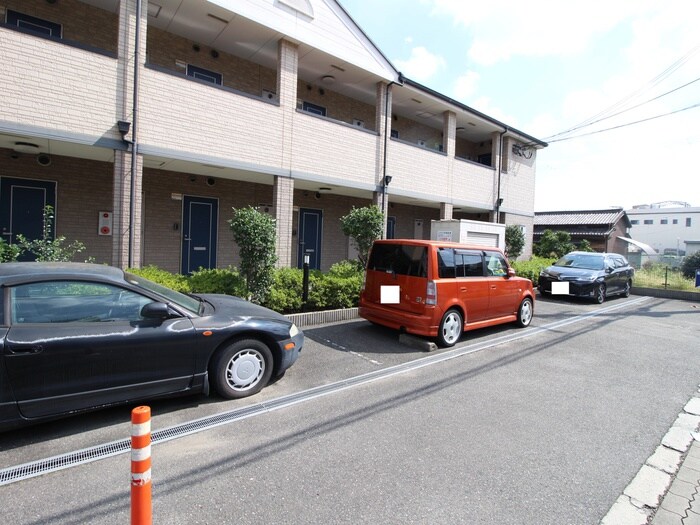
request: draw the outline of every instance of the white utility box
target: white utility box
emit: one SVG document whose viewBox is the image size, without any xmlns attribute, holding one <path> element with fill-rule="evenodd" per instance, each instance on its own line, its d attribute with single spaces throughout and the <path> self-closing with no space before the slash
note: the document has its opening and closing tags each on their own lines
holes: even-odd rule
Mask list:
<svg viewBox="0 0 700 525">
<path fill-rule="evenodd" d="M 431 220 L 431 239 L 435 240 L 448 241 L 474 245 L 496 247 L 505 250 L 505 225 L 464 219 L 454 219 L 450 220 Z"/>
</svg>

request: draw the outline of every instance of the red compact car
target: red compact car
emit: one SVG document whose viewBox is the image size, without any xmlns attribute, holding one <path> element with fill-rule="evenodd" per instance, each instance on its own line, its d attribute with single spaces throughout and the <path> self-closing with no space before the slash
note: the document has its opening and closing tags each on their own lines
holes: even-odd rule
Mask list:
<svg viewBox="0 0 700 525">
<path fill-rule="evenodd" d="M 359 315 L 371 322 L 418 335 L 434 338 L 440 346 L 453 346 L 465 331 L 512 322 L 524 328 L 530 324 L 534 311 L 534 294 L 531 280 L 515 276 L 503 253 L 497 248 L 436 241 L 395 239 L 376 241 L 371 249 L 359 305 Z"/>
</svg>

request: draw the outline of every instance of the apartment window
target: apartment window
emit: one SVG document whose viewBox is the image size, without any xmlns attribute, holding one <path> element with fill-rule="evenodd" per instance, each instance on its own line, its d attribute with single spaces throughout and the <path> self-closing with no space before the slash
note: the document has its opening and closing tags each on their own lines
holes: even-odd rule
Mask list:
<svg viewBox="0 0 700 525">
<path fill-rule="evenodd" d="M 673 219 L 672 223 L 675 225 L 679 224 L 678 223 L 678 219 Z"/>
<path fill-rule="evenodd" d="M 668 224 L 668 220 L 666 219 L 661 219 L 660 222 L 661 225 L 666 225 Z"/>
<path fill-rule="evenodd" d="M 651 219 L 645 219 L 644 221 L 644 225 L 653 225 L 654 223 L 655 222 Z"/>
<path fill-rule="evenodd" d="M 631 225 L 637 225 L 639 224 L 639 220 L 631 220 Z"/>
<path fill-rule="evenodd" d="M 215 72 L 202 68 L 188 64 L 186 75 L 192 77 L 218 85 L 222 85 L 222 74 Z"/>
<path fill-rule="evenodd" d="M 686 218 L 686 227 L 691 227 L 692 223 L 692 219 L 690 218 Z"/>
<path fill-rule="evenodd" d="M 326 116 L 326 108 L 309 102 L 304 101 L 302 107 L 303 111 L 309 112 L 309 113 L 322 116 Z"/>
<path fill-rule="evenodd" d="M 477 160 L 477 162 L 483 165 L 490 166 L 492 166 L 492 155 L 493 154 L 490 153 L 486 154 L 482 154 L 478 155 Z"/>
<path fill-rule="evenodd" d="M 38 34 L 60 38 L 62 37 L 62 26 L 59 24 L 7 9 L 6 16 L 6 22 L 7 24 L 31 31 Z"/>
</svg>

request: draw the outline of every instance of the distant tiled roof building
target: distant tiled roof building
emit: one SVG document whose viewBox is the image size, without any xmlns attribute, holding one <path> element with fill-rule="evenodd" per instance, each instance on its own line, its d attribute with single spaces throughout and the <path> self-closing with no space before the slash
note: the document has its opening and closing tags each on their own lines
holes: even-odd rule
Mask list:
<svg viewBox="0 0 700 525">
<path fill-rule="evenodd" d="M 545 230 L 560 231 L 565 231 L 569 233 L 573 242 L 578 245 L 584 239 L 590 243 L 594 250 L 618 253 L 626 255 L 627 251 L 627 243 L 618 239 L 618 237 L 627 237 L 631 224 L 623 208 L 610 208 L 602 210 L 562 211 L 535 212 L 533 242 L 538 242 Z"/>
</svg>

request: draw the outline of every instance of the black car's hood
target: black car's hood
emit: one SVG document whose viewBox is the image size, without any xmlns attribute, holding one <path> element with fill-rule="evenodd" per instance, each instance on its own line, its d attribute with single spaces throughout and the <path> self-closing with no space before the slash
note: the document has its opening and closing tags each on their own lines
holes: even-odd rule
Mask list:
<svg viewBox="0 0 700 525">
<path fill-rule="evenodd" d="M 599 276 L 603 274 L 604 270 L 599 270 L 579 268 L 560 266 L 550 266 L 545 269 L 545 272 L 554 277 L 561 278 L 568 278 L 573 279 L 587 277 Z"/>
<path fill-rule="evenodd" d="M 286 317 L 279 313 L 259 305 L 250 302 L 238 297 L 221 294 L 193 294 L 197 296 L 213 305 L 216 311 L 215 313 L 216 317 L 228 317 L 232 318 L 247 317 L 261 317 L 291 323 Z"/>
</svg>

